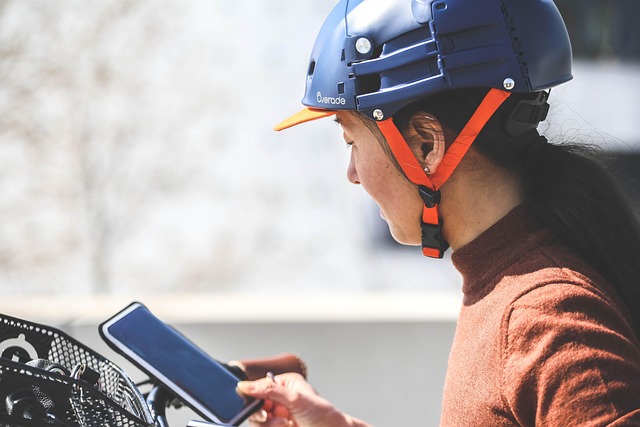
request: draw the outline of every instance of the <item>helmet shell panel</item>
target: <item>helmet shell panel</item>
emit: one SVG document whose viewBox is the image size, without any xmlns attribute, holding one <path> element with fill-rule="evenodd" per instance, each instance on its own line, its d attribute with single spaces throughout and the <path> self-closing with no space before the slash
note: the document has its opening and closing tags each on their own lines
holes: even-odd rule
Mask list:
<svg viewBox="0 0 640 427">
<path fill-rule="evenodd" d="M 543 90 L 571 79 L 571 47 L 564 23 L 552 0 L 343 0 L 335 6 L 320 31 L 311 56 L 303 104 L 309 107 L 334 110 L 358 110 L 373 118 L 391 117 L 396 111 L 414 100 L 452 89 L 480 86 L 526 92 Z M 505 81 L 511 82 L 506 88 Z"/>
</svg>

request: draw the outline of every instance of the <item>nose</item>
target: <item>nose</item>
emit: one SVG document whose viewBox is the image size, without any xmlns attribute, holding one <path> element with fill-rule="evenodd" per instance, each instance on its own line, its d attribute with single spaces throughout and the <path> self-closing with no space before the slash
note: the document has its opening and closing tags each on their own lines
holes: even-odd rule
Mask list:
<svg viewBox="0 0 640 427">
<path fill-rule="evenodd" d="M 351 152 L 350 159 L 347 171 L 347 177 L 350 182 L 354 184 L 360 184 L 360 183 L 357 171 L 355 165 L 353 150 Z"/>
</svg>

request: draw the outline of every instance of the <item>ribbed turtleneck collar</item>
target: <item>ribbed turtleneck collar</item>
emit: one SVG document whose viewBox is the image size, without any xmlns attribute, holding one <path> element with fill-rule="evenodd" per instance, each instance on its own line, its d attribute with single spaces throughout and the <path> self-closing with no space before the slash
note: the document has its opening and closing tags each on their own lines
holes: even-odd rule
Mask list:
<svg viewBox="0 0 640 427">
<path fill-rule="evenodd" d="M 467 303 L 478 300 L 491 291 L 490 287 L 495 286 L 496 279 L 501 273 L 543 241 L 552 237 L 552 233 L 537 222 L 529 212 L 527 205 L 523 204 L 514 209 L 471 242 L 452 254 L 452 260 L 457 270 L 463 275 L 463 292 Z"/>
</svg>

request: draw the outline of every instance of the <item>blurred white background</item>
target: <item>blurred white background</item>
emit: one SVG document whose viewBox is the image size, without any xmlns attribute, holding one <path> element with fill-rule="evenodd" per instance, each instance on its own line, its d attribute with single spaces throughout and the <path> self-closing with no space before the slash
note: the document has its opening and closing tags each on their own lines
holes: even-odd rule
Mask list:
<svg viewBox="0 0 640 427">
<path fill-rule="evenodd" d="M 326 120 L 276 134 L 271 126 L 299 109 L 307 61 L 316 32 L 335 1 L 253 0 L 240 3 L 215 0 L 169 1 L 4 1 L 0 3 L 0 283 L 5 295 L 159 293 L 403 290 L 457 290 L 459 280 L 448 263 L 422 259 L 418 250 L 401 250 L 387 244 L 385 227 L 361 189 L 349 184 L 344 176 L 348 155 L 337 126 Z M 552 93 L 557 105 L 549 123 L 551 134 L 584 135 L 598 143 L 608 140 L 626 150 L 638 141 L 636 96 L 640 88 L 637 62 L 621 61 L 609 54 L 605 61 L 577 61 L 574 81 Z"/>
<path fill-rule="evenodd" d="M 0 281 L 5 294 L 89 294 L 235 291 L 348 290 L 413 287 L 425 278 L 396 282 L 377 264 L 367 228 L 366 199 L 344 179 L 348 155 L 337 127 L 328 121 L 277 134 L 271 126 L 300 108 L 307 58 L 317 30 L 334 1 L 252 1 L 240 3 L 217 1 L 139 1 L 90 2 L 3 1 L 0 11 Z"/>
<path fill-rule="evenodd" d="M 94 325 L 133 299 L 145 300 L 165 320 L 191 326 L 201 335 L 208 325 L 219 345 L 205 344 L 218 357 L 252 357 L 296 348 L 315 363 L 322 390 L 358 415 L 387 426 L 402 419 L 437 423 L 441 384 L 456 313 L 460 279 L 448 261 L 423 259 L 418 248 L 401 248 L 391 243 L 376 208 L 362 191 L 345 180 L 348 155 L 337 125 L 326 119 L 278 133 L 270 128 L 300 108 L 307 61 L 317 31 L 335 0 L 272 0 L 264 1 L 182 0 L 88 1 L 0 0 L 0 312 L 56 324 L 94 341 Z M 587 1 L 561 0 L 579 46 L 573 82 L 552 91 L 553 111 L 545 127 L 551 135 L 583 139 L 600 144 L 630 160 L 638 159 L 640 71 L 637 37 L 638 7 L 631 1 Z M 383 393 L 371 383 L 361 397 L 340 386 L 346 381 L 385 377 L 387 386 Z M 390 391 L 411 394 L 401 415 L 384 409 Z M 417 366 L 414 373 L 397 375 L 400 355 L 412 351 L 406 365 Z M 626 174 L 623 179 L 632 197 L 639 195 L 638 175 Z M 241 323 L 245 331 L 276 328 L 247 338 L 231 333 Z M 344 344 L 366 337 L 355 349 Z M 261 335 L 272 341 L 259 344 Z"/>
</svg>

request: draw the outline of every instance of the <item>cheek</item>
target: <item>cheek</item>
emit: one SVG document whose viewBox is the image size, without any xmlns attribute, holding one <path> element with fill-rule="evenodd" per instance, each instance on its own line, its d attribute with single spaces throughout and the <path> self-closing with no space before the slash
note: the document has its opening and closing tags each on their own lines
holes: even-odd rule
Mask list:
<svg viewBox="0 0 640 427">
<path fill-rule="evenodd" d="M 381 205 L 399 206 L 406 203 L 407 194 L 412 193 L 417 193 L 417 191 L 404 177 L 386 156 L 374 156 L 376 157 L 366 158 L 356 164 L 359 179 L 366 191 Z"/>
<path fill-rule="evenodd" d="M 412 191 L 402 193 L 398 192 L 386 203 L 380 205 L 381 210 L 388 225 L 392 235 L 397 242 L 407 245 L 421 245 L 421 219 L 423 207 L 422 201 L 417 194 L 415 189 L 411 188 Z"/>
<path fill-rule="evenodd" d="M 380 204 L 386 201 L 392 203 L 394 196 L 394 187 L 398 185 L 398 178 L 393 167 L 390 163 L 375 158 L 365 159 L 356 162 L 356 168 L 360 182 L 369 195 Z"/>
<path fill-rule="evenodd" d="M 421 238 L 420 221 L 422 213 L 422 202 L 415 187 L 409 183 L 390 161 L 363 164 L 363 170 L 359 170 L 359 177 L 364 188 L 379 206 L 388 224 L 395 239 L 401 243 L 410 244 L 419 244 Z"/>
</svg>

